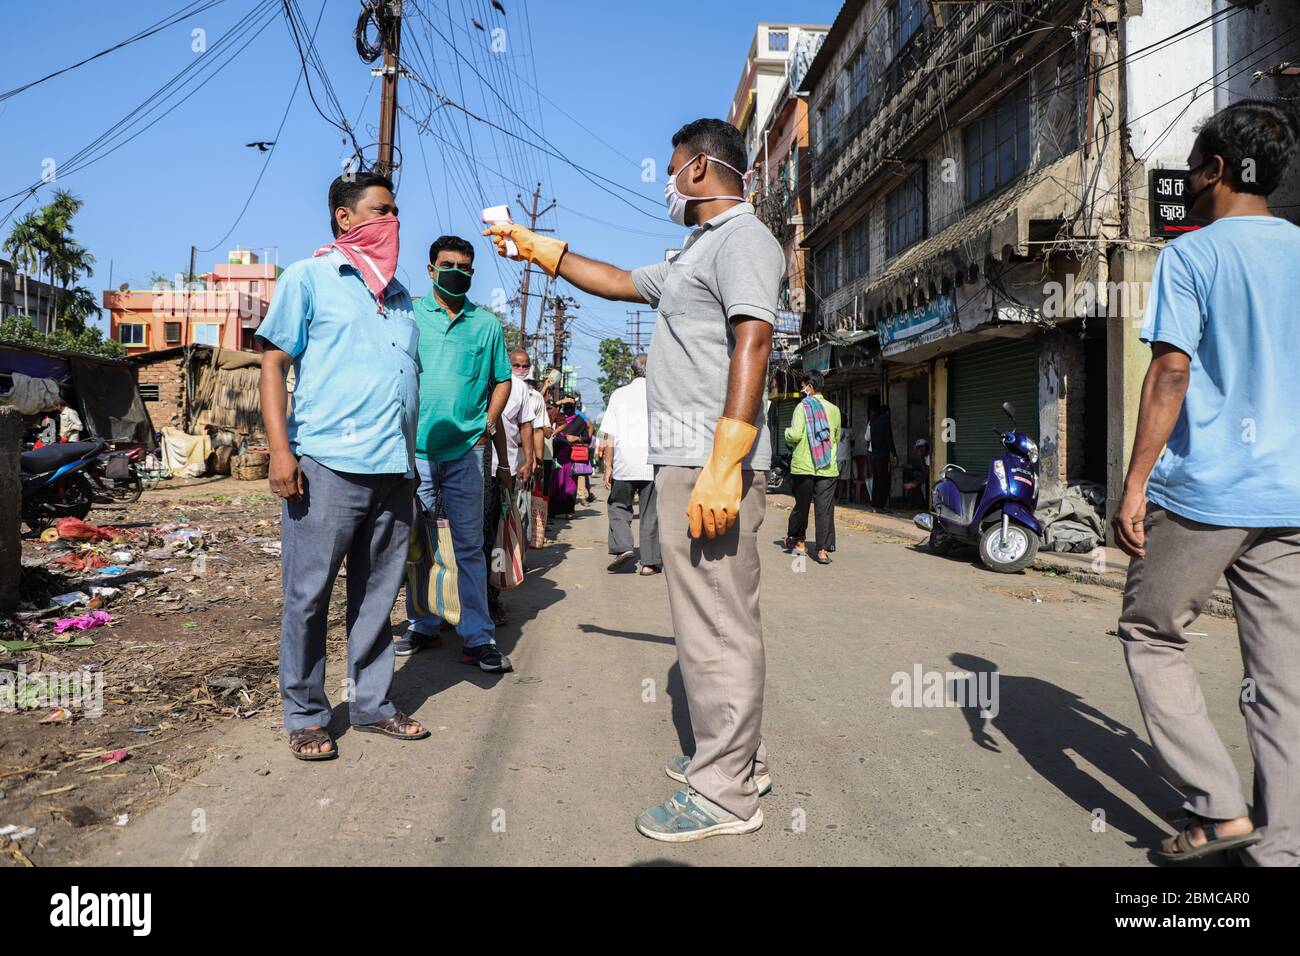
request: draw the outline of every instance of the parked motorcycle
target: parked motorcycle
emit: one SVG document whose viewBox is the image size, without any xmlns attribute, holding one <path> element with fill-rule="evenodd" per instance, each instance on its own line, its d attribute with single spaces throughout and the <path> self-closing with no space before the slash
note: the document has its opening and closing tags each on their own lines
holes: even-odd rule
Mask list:
<svg viewBox="0 0 1300 956">
<path fill-rule="evenodd" d="M 1037 478 L 1039 454 L 1038 446 L 1027 434 L 1016 430 L 1014 407 L 1008 402 L 1001 407 L 1013 424 L 1010 431 L 995 430 L 1007 454 L 991 459 L 986 477 L 981 478 L 955 465 L 948 465 L 931 493 L 931 513 L 915 515 L 914 524 L 930 533 L 930 547 L 935 553 L 944 554 L 960 543 L 977 544 L 982 562 L 991 570 L 1002 573 L 1020 572 L 1034 561 L 1044 529 L 1035 517 L 1038 494 Z"/>
<path fill-rule="evenodd" d="M 773 450 L 767 478 L 767 492 L 772 494 L 792 494 L 792 485 L 790 473 L 791 459 L 790 454 L 780 454 Z"/>
<path fill-rule="evenodd" d="M 110 447 L 103 439 L 55 444 L 21 453 L 21 511 L 23 519 L 33 531 L 39 532 L 56 519 L 66 517 L 85 518 L 93 506 L 94 490 L 86 474 L 87 467 Z"/>
<path fill-rule="evenodd" d="M 94 459 L 86 469 L 86 473 L 95 491 L 96 500 L 105 503 L 130 503 L 139 499 L 143 490 L 143 483 L 136 464 L 143 458 L 143 449 L 138 447 L 122 450 L 109 448 Z"/>
</svg>

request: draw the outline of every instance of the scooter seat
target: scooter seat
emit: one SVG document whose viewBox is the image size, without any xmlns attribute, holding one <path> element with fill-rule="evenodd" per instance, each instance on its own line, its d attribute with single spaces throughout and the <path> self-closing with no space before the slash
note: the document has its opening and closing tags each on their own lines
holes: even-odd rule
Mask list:
<svg viewBox="0 0 1300 956">
<path fill-rule="evenodd" d="M 60 443 L 21 453 L 21 471 L 25 474 L 45 474 L 108 448 L 107 443 L 101 440 Z"/>
<path fill-rule="evenodd" d="M 983 491 L 985 484 L 984 478 L 971 473 L 953 468 L 948 468 L 944 476 L 954 484 L 960 493 L 977 493 Z"/>
</svg>

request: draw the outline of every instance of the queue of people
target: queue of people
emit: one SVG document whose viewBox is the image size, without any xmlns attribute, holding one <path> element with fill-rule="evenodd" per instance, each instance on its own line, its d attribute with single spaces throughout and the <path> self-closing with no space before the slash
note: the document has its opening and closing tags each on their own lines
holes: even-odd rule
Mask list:
<svg viewBox="0 0 1300 956">
<path fill-rule="evenodd" d="M 663 573 L 694 743 L 693 752 L 666 755 L 664 774 L 683 787 L 635 816 L 636 830 L 655 841 L 685 842 L 758 830 L 774 779 L 762 733 L 765 684 L 758 543 L 772 452 L 761 409 L 784 261 L 783 250 L 747 203 L 746 143 L 730 123 L 702 118 L 674 134 L 664 199 L 670 219 L 692 229 L 682 249 L 669 259 L 629 271 L 579 254 L 564 241 L 509 223 L 487 228 L 499 254 L 526 261 L 590 294 L 658 308 L 659 324 L 641 376 L 614 394 L 597 434 L 573 394 L 543 409 L 525 354 L 506 355 L 498 320 L 468 300 L 474 249 L 462 239 L 443 236 L 430 249 L 431 292 L 416 302 L 396 279 L 399 219 L 390 181 L 371 173 L 340 177 L 329 190 L 332 242 L 284 272 L 263 326 L 262 405 L 271 452 L 270 484 L 283 500 L 281 686 L 290 750 L 302 760 L 336 757 L 323 678 L 329 594 L 341 562 L 347 558 L 348 704 L 353 728 L 409 742 L 430 736 L 423 724 L 396 709 L 389 696 L 395 655 L 432 644 L 438 619 L 413 617 L 403 640 L 388 633 L 416 503 L 448 519 L 463 577 L 462 661 L 496 673 L 511 669 L 497 647 L 485 568 L 484 508 L 539 472 L 554 514 L 565 517 L 592 499 L 593 443 L 604 453 L 610 500 L 610 571 L 632 562 L 632 503 L 640 499 L 640 574 Z M 1162 771 L 1186 796 L 1177 832 L 1159 851 L 1178 862 L 1232 850 L 1258 865 L 1300 864 L 1300 645 L 1300 479 L 1293 463 L 1300 335 L 1288 319 L 1300 297 L 1300 229 L 1271 215 L 1266 202 L 1300 141 L 1296 119 L 1273 104 L 1244 100 L 1218 113 L 1199 131 L 1191 156 L 1189 214 L 1210 224 L 1169 244 L 1159 256 L 1142 336 L 1153 347 L 1124 494 L 1113 527 L 1132 559 L 1118 635 Z M 1187 630 L 1222 574 L 1232 588 L 1251 697 L 1242 701 L 1255 769 L 1254 801 L 1248 807 L 1233 760 L 1216 735 L 1187 655 Z M 784 536 L 787 547 L 825 565 L 834 551 L 834 486 L 844 460 L 840 411 L 822 395 L 822 378 L 811 371 L 802 377 L 803 399 L 787 430 L 796 503 Z M 898 456 L 888 407 L 874 411 L 865 431 L 875 507 L 884 507 Z M 298 376 L 291 409 L 283 380 L 290 364 Z M 910 454 L 928 465 L 929 444 L 922 442 Z M 913 488 L 923 490 L 928 467 L 917 466 Z M 815 508 L 815 540 L 807 542 L 809 508 Z"/>
</svg>

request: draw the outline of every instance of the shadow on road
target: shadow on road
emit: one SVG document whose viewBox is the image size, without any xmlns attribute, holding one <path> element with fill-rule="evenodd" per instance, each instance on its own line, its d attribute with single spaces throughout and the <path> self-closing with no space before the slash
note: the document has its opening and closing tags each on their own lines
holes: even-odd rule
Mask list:
<svg viewBox="0 0 1300 956">
<path fill-rule="evenodd" d="M 975 685 L 978 674 L 997 672 L 996 663 L 975 655 L 954 652 L 949 659 L 957 667 L 972 673 L 964 679 L 966 688 L 950 687 L 968 724 L 975 744 L 989 751 L 1002 752 L 988 728 L 996 729 L 1035 771 L 1083 809 L 1113 827 L 1134 838 L 1131 845 L 1150 848 L 1167 834 L 1142 812 L 1111 791 L 1072 758 L 1073 753 L 1137 797 L 1158 818 L 1182 803 L 1182 795 L 1160 775 L 1153 749 L 1130 728 L 1086 703 L 1081 696 L 1042 679 L 998 673 L 998 703 L 993 718 L 982 717 Z"/>
</svg>

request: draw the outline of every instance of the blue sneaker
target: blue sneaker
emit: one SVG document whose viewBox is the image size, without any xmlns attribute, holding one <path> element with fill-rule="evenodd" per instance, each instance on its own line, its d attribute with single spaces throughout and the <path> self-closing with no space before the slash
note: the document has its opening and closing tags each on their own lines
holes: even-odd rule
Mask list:
<svg viewBox="0 0 1300 956">
<path fill-rule="evenodd" d="M 442 646 L 441 638 L 437 635 L 426 635 L 416 631 L 408 629 L 403 636 L 395 641 L 394 650 L 396 656 L 409 656 L 425 649 L 434 649 Z"/>
<path fill-rule="evenodd" d="M 664 768 L 667 776 L 678 782 L 687 783 L 687 775 L 692 757 L 685 755 L 678 755 L 670 760 Z M 772 789 L 772 781 L 769 773 L 755 774 L 754 780 L 760 797 L 768 795 Z"/>
<path fill-rule="evenodd" d="M 514 670 L 508 657 L 502 654 L 494 642 L 488 644 L 472 647 L 464 647 L 459 659 L 463 663 L 478 666 L 482 671 L 492 673 L 508 673 Z"/>
<path fill-rule="evenodd" d="M 749 820 L 743 820 L 729 813 L 689 788 L 679 792 L 665 803 L 645 810 L 636 818 L 636 828 L 643 835 L 655 840 L 674 843 L 691 842 L 718 835 L 743 834 L 755 831 L 763 825 L 763 812 L 759 808 Z"/>
</svg>

